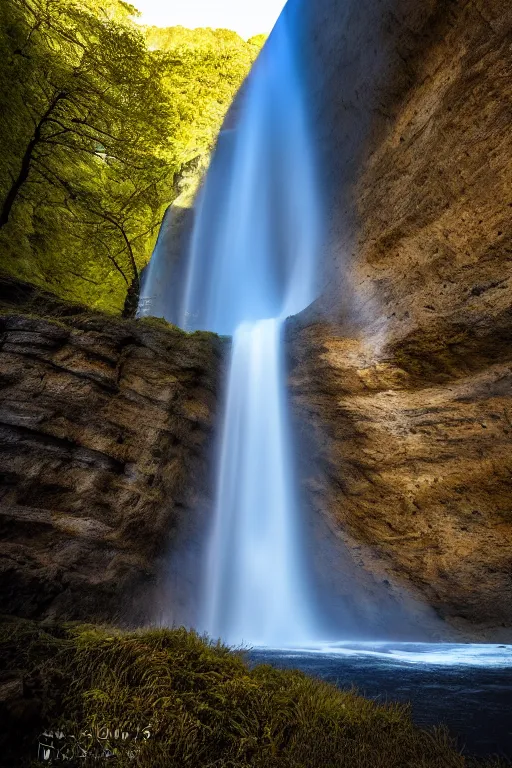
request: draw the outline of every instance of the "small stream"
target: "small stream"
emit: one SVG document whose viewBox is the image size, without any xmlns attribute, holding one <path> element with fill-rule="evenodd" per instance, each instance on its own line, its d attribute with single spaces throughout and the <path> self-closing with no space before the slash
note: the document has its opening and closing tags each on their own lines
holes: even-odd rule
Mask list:
<svg viewBox="0 0 512 768">
<path fill-rule="evenodd" d="M 411 704 L 413 721 L 419 726 L 430 727 L 441 723 L 447 726 L 465 753 L 481 756 L 498 755 L 512 760 L 512 646 L 393 643 L 376 644 L 345 644 L 319 650 L 286 650 L 252 649 L 248 655 L 253 664 L 268 663 L 281 668 L 296 669 L 344 688 L 357 688 L 360 693 L 378 702 L 394 701 Z"/>
</svg>

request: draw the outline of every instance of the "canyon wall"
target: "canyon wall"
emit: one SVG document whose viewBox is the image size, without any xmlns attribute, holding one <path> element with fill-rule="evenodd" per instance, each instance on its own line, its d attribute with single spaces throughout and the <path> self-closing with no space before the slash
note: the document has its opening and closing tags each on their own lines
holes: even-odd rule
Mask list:
<svg viewBox="0 0 512 768">
<path fill-rule="evenodd" d="M 320 173 L 325 194 L 326 232 L 320 300 L 288 325 L 290 378 L 296 427 L 302 438 L 302 479 L 310 504 L 324 520 L 332 538 L 340 542 L 362 574 L 399 595 L 403 588 L 434 608 L 450 627 L 470 638 L 512 640 L 512 53 L 512 7 L 504 1 L 372 2 L 319 0 L 305 4 L 305 61 L 309 61 L 311 121 L 318 140 Z"/>
<path fill-rule="evenodd" d="M 157 320 L 125 321 L 60 302 L 27 286 L 3 279 L 0 288 L 0 611 L 30 618 L 76 619 L 136 624 L 161 618 L 168 622 L 184 620 L 184 608 L 192 602 L 189 559 L 204 528 L 211 495 L 210 453 L 223 353 L 221 341 L 211 333 L 185 334 Z M 197 572 L 198 554 L 191 558 Z"/>
<path fill-rule="evenodd" d="M 320 580 L 333 600 L 350 606 L 354 620 L 380 606 L 379 632 L 399 637 L 401 616 L 433 637 L 512 640 L 512 308 L 511 263 L 512 178 L 511 39 L 512 7 L 504 0 L 297 0 L 303 20 L 300 45 L 325 211 L 325 240 L 321 258 L 318 301 L 287 326 L 290 384 L 302 482 L 311 516 L 311 538 Z M 142 623 L 160 617 L 168 622 L 189 620 L 200 559 L 199 543 L 212 499 L 211 451 L 223 354 L 222 342 L 210 334 L 187 335 L 154 320 L 124 321 L 61 303 L 24 285 L 1 280 L 0 293 L 0 612 L 25 616 Z M 433 621 L 430 608 L 444 621 Z"/>
</svg>

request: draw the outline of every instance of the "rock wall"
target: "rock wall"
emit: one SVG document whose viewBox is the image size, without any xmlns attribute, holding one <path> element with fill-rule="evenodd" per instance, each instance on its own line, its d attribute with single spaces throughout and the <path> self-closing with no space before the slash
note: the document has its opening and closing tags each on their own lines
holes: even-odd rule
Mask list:
<svg viewBox="0 0 512 768">
<path fill-rule="evenodd" d="M 324 517 L 331 531 L 349 547 L 354 562 L 392 590 L 404 586 L 467 637 L 512 640 L 512 75 L 512 9 L 509 3 L 460 0 L 418 3 L 319 0 L 312 12 L 309 54 L 314 74 L 311 99 L 312 123 L 318 135 L 326 204 L 325 286 L 318 303 L 289 325 L 291 381 L 295 417 L 304 442 L 303 480 L 311 505 Z M 321 65 L 327 88 L 316 86 Z"/>
<path fill-rule="evenodd" d="M 180 609 L 191 600 L 186 558 L 173 558 L 173 546 L 179 538 L 180 552 L 197 546 L 211 492 L 209 456 L 223 353 L 220 340 L 211 334 L 185 334 L 159 321 L 124 321 L 58 302 L 27 287 L 4 280 L 0 282 L 0 612 L 35 618 L 52 617 L 137 624 L 157 618 L 156 603 L 166 619 L 184 620 Z"/>
</svg>

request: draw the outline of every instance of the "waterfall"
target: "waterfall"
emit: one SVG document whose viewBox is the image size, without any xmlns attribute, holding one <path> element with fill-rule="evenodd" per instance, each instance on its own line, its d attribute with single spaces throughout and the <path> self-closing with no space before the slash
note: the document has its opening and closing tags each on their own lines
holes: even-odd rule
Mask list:
<svg viewBox="0 0 512 768">
<path fill-rule="evenodd" d="M 286 410 L 281 338 L 282 324 L 279 319 L 267 319 L 239 326 L 234 335 L 227 396 L 215 524 L 210 550 L 205 606 L 204 628 L 213 636 L 234 644 L 244 641 L 252 644 L 282 646 L 310 640 L 311 629 L 303 567 L 297 554 L 298 542 L 286 419 Z"/>
<path fill-rule="evenodd" d="M 283 325 L 287 317 L 304 309 L 314 298 L 315 259 L 318 246 L 317 199 L 311 149 L 300 78 L 294 58 L 292 13 L 286 8 L 241 93 L 236 129 L 222 132 L 199 198 L 189 257 L 180 323 L 186 330 L 205 329 L 233 337 L 224 413 L 215 510 L 203 595 L 204 604 L 199 628 L 229 643 L 281 646 L 307 642 L 315 635 L 315 621 L 299 520 L 288 421 L 283 354 Z"/>
</svg>

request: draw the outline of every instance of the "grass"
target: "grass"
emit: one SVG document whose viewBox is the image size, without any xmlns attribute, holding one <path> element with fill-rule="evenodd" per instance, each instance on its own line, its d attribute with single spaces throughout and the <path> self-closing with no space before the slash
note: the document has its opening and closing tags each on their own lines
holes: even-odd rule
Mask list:
<svg viewBox="0 0 512 768">
<path fill-rule="evenodd" d="M 148 316 L 144 316 L 137 319 L 137 322 L 148 327 L 163 330 L 170 330 L 188 337 L 193 337 L 199 339 L 211 340 L 213 339 L 220 338 L 223 340 L 230 340 L 230 337 L 220 337 L 215 333 L 210 331 L 198 330 L 190 332 L 185 331 L 178 326 L 171 323 L 161 317 Z"/>
<path fill-rule="evenodd" d="M 175 331 L 180 330 L 177 326 L 170 323 L 162 317 L 146 316 L 142 317 L 138 319 L 139 324 L 140 323 L 147 326 L 165 330 L 171 330 Z"/>
<path fill-rule="evenodd" d="M 211 342 L 219 338 L 223 341 L 231 341 L 230 337 L 220 337 L 215 333 L 207 331 L 187 332 L 161 318 L 151 316 L 126 319 L 117 314 L 67 301 L 32 284 L 19 281 L 0 270 L 0 316 L 10 317 L 14 315 L 36 321 L 42 320 L 67 330 L 87 324 L 91 321 L 102 321 L 131 329 L 141 328 L 172 333 L 172 339 L 180 338 L 187 342 L 191 338 L 198 341 Z"/>
<path fill-rule="evenodd" d="M 66 734 L 88 733 L 92 741 L 101 729 L 131 734 L 124 744 L 117 740 L 105 741 L 117 755 L 114 765 L 141 768 L 374 768 L 459 768 L 499 764 L 472 762 L 457 752 L 444 729 L 425 731 L 413 726 L 407 707 L 396 705 L 377 705 L 350 691 L 344 691 L 295 671 L 279 671 L 264 665 L 249 670 L 242 653 L 233 653 L 221 645 L 208 643 L 191 631 L 157 629 L 127 633 L 105 628 L 70 625 L 40 625 L 19 619 L 5 620 L 0 628 L 0 657 L 9 676 L 21 675 L 38 700 L 37 716 L 18 722 L 12 713 L 0 720 L 26 757 L 25 765 L 34 765 L 35 745 L 42 728 L 59 726 Z M 139 738 L 134 747 L 132 736 L 147 728 L 147 738 Z"/>
<path fill-rule="evenodd" d="M 212 342 L 219 338 L 217 334 L 207 331 L 187 332 L 161 318 L 151 316 L 139 318 L 124 318 L 119 315 L 64 300 L 34 285 L 16 280 L 0 270 L 0 318 L 16 316 L 29 320 L 42 321 L 67 330 L 75 328 L 87 328 L 96 321 L 123 327 L 132 330 L 145 328 L 170 334 L 173 340 L 180 339 L 187 344 L 190 340 Z"/>
</svg>

